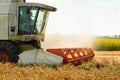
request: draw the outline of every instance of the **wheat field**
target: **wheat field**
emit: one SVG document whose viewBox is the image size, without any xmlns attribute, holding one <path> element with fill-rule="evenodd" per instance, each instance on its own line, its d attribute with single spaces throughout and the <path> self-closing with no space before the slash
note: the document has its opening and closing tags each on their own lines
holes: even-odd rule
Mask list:
<svg viewBox="0 0 120 80">
<path fill-rule="evenodd" d="M 83 63 L 82 65 L 76 66 L 70 65 L 72 64 L 61 65 L 57 67 L 51 67 L 44 65 L 33 65 L 22 67 L 17 66 L 17 64 L 13 64 L 9 63 L 3 64 L 0 63 L 0 80 L 120 80 L 120 60 L 118 61 L 119 60 L 114 60 L 114 57 L 113 59 L 111 55 L 111 58 L 107 58 L 106 53 L 108 53 L 112 55 L 114 53 L 112 52 L 108 52 L 104 53 L 105 56 L 103 56 L 103 54 L 102 55 L 103 57 L 99 57 L 101 56 L 100 53 L 102 52 L 95 52 L 95 54 L 97 54 L 91 62 L 87 63 Z M 119 53 L 115 54 L 117 55 Z M 119 56 L 117 56 L 115 56 L 117 57 Z"/>
</svg>

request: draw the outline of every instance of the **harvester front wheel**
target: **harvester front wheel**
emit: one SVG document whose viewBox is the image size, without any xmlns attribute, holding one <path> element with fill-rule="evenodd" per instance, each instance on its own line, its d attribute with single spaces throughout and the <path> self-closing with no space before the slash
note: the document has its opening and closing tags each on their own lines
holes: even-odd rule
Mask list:
<svg viewBox="0 0 120 80">
<path fill-rule="evenodd" d="M 19 56 L 19 48 L 15 45 L 16 44 L 11 41 L 0 41 L 0 62 L 4 63 L 9 61 L 15 63 L 18 61 L 19 57 L 18 54 Z"/>
</svg>

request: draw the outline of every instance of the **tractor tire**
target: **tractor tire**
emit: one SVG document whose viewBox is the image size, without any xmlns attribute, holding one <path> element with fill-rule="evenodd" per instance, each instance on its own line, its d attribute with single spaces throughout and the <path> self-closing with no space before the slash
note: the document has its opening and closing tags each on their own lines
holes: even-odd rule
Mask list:
<svg viewBox="0 0 120 80">
<path fill-rule="evenodd" d="M 10 62 L 14 63 L 18 62 L 19 56 L 18 56 L 20 52 L 19 48 L 17 46 L 14 42 L 10 41 L 0 41 L 0 62 L 4 63 L 9 61 Z"/>
</svg>

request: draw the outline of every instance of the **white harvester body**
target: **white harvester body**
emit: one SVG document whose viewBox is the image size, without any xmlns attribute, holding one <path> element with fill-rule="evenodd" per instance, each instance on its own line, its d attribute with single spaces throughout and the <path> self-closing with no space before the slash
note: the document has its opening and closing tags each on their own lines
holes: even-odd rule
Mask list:
<svg viewBox="0 0 120 80">
<path fill-rule="evenodd" d="M 38 64 L 36 65 L 43 64 L 51 66 L 57 66 L 63 63 L 63 57 L 59 56 L 56 55 L 49 52 L 42 51 L 44 50 L 42 49 L 33 49 L 35 50 L 31 50 L 25 51 L 19 55 L 20 57 L 18 61 L 18 65 L 21 66 L 33 65 L 36 64 L 34 65 Z"/>
</svg>

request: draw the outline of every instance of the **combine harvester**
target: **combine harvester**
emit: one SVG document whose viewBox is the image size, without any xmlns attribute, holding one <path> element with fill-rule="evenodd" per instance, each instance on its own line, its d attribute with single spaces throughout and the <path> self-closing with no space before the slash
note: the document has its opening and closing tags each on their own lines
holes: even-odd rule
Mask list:
<svg viewBox="0 0 120 80">
<path fill-rule="evenodd" d="M 0 62 L 5 63 L 9 61 L 10 62 L 17 63 L 20 65 L 40 64 L 45 64 L 51 66 L 56 66 L 61 64 L 64 63 L 64 64 L 69 63 L 73 63 L 74 65 L 78 65 L 82 63 L 83 62 L 87 62 L 91 60 L 94 56 L 94 55 L 93 51 L 89 48 L 65 48 L 47 49 L 45 52 L 41 47 L 41 42 L 43 42 L 44 41 L 46 25 L 48 18 L 49 12 L 55 12 L 57 9 L 51 6 L 45 5 L 46 4 L 34 3 L 26 3 L 26 1 L 24 0 L 0 0 Z"/>
</svg>

